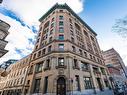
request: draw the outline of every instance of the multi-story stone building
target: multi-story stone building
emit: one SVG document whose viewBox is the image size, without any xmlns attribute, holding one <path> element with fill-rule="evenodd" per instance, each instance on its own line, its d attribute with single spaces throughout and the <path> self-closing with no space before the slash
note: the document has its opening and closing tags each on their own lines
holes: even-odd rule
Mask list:
<svg viewBox="0 0 127 95">
<path fill-rule="evenodd" d="M 112 80 L 112 84 L 115 86 L 112 88 L 116 89 L 114 90 L 117 91 L 117 93 L 125 92 L 124 91 L 124 89 L 126 85 L 127 79 L 127 70 L 124 63 L 123 62 L 122 58 L 120 56 L 117 51 L 113 48 L 106 51 L 103 51 L 103 56 L 105 60 L 105 64 L 106 64 L 109 70 L 110 76 Z"/>
<path fill-rule="evenodd" d="M 74 95 L 92 93 L 90 94 L 96 93 L 107 91 L 107 95 L 109 90 L 110 84 L 108 75 L 107 68 L 104 63 L 98 43 L 96 38 L 97 34 L 75 13 L 67 4 L 63 4 L 63 5 L 56 4 L 44 15 L 39 19 L 40 23 L 41 21 L 40 28 L 35 46 L 35 47 L 32 53 L 29 69 L 25 84 L 23 93 L 24 95 L 26 94 L 30 95 L 39 93 L 42 95 L 69 95 L 69 93 Z M 111 93 L 108 95 L 112 95 Z"/>
<path fill-rule="evenodd" d="M 0 21 L 0 57 L 1 57 L 8 52 L 8 51 L 4 49 L 5 47 L 8 42 L 6 41 L 5 40 L 5 39 L 9 32 L 8 31 L 10 27 L 10 25 L 5 22 L 1 20 Z"/>
<path fill-rule="evenodd" d="M 18 60 L 14 59 L 8 59 L 10 60 L 4 61 L 1 65 L 0 63 L 0 68 L 1 68 L 5 70 L 12 64 L 16 63 Z"/>
<path fill-rule="evenodd" d="M 122 75 L 127 78 L 127 71 L 124 63 L 118 52 L 113 48 L 106 51 L 103 51 L 103 55 L 105 62 L 106 65 L 110 64 L 115 67 L 119 69 L 121 74 Z"/>
<path fill-rule="evenodd" d="M 111 66 L 113 65 L 109 65 L 106 67 L 108 67 L 110 75 L 111 81 L 112 86 L 116 94 L 124 92 L 122 93 L 124 93 L 126 86 L 126 82 L 127 80 L 123 77 L 121 76 L 120 71 L 118 68 Z"/>
<path fill-rule="evenodd" d="M 0 94 L 1 95 L 21 95 L 24 85 L 26 78 L 27 73 L 29 64 L 30 56 L 28 56 L 24 58 L 14 64 L 12 64 L 8 67 L 6 71 L 9 72 L 7 76 L 4 77 L 5 80 L 1 81 L 0 82 L 1 87 L 0 89 L 2 94 Z"/>
</svg>

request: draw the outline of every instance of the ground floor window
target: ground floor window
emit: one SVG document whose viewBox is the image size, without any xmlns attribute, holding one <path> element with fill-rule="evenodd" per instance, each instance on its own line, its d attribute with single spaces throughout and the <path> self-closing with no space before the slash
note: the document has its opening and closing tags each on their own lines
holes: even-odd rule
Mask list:
<svg viewBox="0 0 127 95">
<path fill-rule="evenodd" d="M 48 87 L 48 77 L 45 77 L 44 82 L 44 93 L 43 91 L 44 94 L 47 93 Z"/>
<path fill-rule="evenodd" d="M 79 75 L 75 75 L 76 80 L 75 78 L 76 84 L 76 90 L 80 91 L 81 90 L 80 87 L 80 82 Z"/>
<path fill-rule="evenodd" d="M 91 78 L 89 77 L 84 77 L 84 85 L 85 89 L 92 89 L 92 85 Z"/>
<path fill-rule="evenodd" d="M 35 79 L 34 89 L 34 93 L 39 93 L 40 87 L 40 82 L 41 78 L 37 79 Z"/>
</svg>

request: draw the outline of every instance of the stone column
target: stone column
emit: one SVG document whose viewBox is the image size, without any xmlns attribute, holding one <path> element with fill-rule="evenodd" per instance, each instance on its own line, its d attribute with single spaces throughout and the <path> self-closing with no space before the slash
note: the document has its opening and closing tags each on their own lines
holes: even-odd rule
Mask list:
<svg viewBox="0 0 127 95">
<path fill-rule="evenodd" d="M 104 80 L 100 67 L 98 68 L 99 70 L 100 73 L 101 71 L 101 79 L 102 87 L 105 88 L 106 88 L 106 86 Z"/>
<path fill-rule="evenodd" d="M 90 73 L 92 78 L 93 88 L 94 89 L 94 93 L 96 93 L 97 86 L 96 82 L 96 78 L 95 77 L 92 65 L 91 64 L 89 65 L 90 69 Z"/>
</svg>

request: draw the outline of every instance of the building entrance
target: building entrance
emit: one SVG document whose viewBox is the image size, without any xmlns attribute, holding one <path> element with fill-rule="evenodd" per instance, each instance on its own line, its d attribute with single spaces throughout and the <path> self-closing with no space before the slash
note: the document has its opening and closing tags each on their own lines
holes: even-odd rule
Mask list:
<svg viewBox="0 0 127 95">
<path fill-rule="evenodd" d="M 55 95 L 66 95 L 66 81 L 63 77 L 59 77 L 61 78 L 58 78 L 57 83 L 57 94 Z"/>
</svg>

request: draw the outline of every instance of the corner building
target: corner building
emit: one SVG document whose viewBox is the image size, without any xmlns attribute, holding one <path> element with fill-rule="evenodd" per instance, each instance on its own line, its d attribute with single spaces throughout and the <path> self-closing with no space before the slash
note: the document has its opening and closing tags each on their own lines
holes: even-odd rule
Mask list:
<svg viewBox="0 0 127 95">
<path fill-rule="evenodd" d="M 104 91 L 109 91 L 110 85 L 107 69 L 105 66 L 98 43 L 96 37 L 97 34 L 75 13 L 74 12 L 67 4 L 59 5 L 60 4 L 55 4 L 46 14 L 42 16 L 39 20 L 41 22 L 40 27 L 40 28 L 35 46 L 34 50 L 33 50 L 28 73 L 26 80 L 24 89 L 23 93 L 29 95 L 40 93 L 39 95 L 70 95 L 89 94 L 98 93 Z"/>
</svg>

